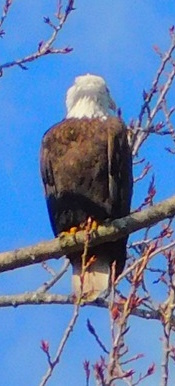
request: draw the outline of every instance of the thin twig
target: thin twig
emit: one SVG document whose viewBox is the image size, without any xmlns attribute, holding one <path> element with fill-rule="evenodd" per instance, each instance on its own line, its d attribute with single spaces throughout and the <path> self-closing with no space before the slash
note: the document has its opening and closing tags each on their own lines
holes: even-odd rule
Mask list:
<svg viewBox="0 0 175 386">
<path fill-rule="evenodd" d="M 133 156 L 137 155 L 139 149 L 144 142 L 148 137 L 152 129 L 152 124 L 154 119 L 156 115 L 160 109 L 163 101 L 166 95 L 170 89 L 175 76 L 175 68 L 174 63 L 171 59 L 173 53 L 175 49 L 175 35 L 173 32 L 172 36 L 172 40 L 171 45 L 169 49 L 165 55 L 161 55 L 162 60 L 152 85 L 151 90 L 147 93 L 137 121 L 134 128 L 133 133 L 132 145 L 133 152 Z M 160 79 L 166 67 L 170 62 L 172 66 L 172 71 L 168 74 L 168 78 L 166 82 L 160 91 L 160 94 L 154 107 L 150 107 L 150 103 L 152 102 L 154 95 L 158 93 L 158 87 Z M 145 116 L 147 113 L 147 121 L 145 125 L 142 123 Z M 139 131 L 142 126 L 144 130 L 141 132 Z"/>
<path fill-rule="evenodd" d="M 49 54 L 66 54 L 72 51 L 72 48 L 67 47 L 65 48 L 60 49 L 56 48 L 53 47 L 53 43 L 56 41 L 58 34 L 63 27 L 71 11 L 74 9 L 73 6 L 74 1 L 69 0 L 64 15 L 63 14 L 60 20 L 59 18 L 59 25 L 57 26 L 51 23 L 50 19 L 49 18 L 45 18 L 45 22 L 52 27 L 53 31 L 53 32 L 50 38 L 45 42 L 40 43 L 38 46 L 38 50 L 31 54 L 27 56 L 20 59 L 19 59 L 4 63 L 4 64 L 0 65 L 0 71 L 2 75 L 3 69 L 11 67 L 18 66 L 22 69 L 26 70 L 27 68 L 25 64 L 33 61 L 39 58 Z"/>
<path fill-rule="evenodd" d="M 57 364 L 59 363 L 60 359 L 61 356 L 66 343 L 71 333 L 72 332 L 78 317 L 79 313 L 80 304 L 75 305 L 75 306 L 73 315 L 65 332 L 61 341 L 54 359 L 53 360 L 49 366 L 49 367 L 46 373 L 43 377 L 39 386 L 45 386 L 48 380 L 51 376 Z"/>
<path fill-rule="evenodd" d="M 109 354 L 109 351 L 108 351 L 103 343 L 96 332 L 94 327 L 92 325 L 89 319 L 87 319 L 87 326 L 88 330 L 94 337 L 99 346 L 100 346 L 105 353 Z"/>
<path fill-rule="evenodd" d="M 38 293 L 39 292 L 45 292 L 47 291 L 54 286 L 67 271 L 69 266 L 70 266 L 70 262 L 69 260 L 65 258 L 65 261 L 63 266 L 59 272 L 54 275 L 52 279 L 43 284 L 42 286 L 38 288 L 36 292 Z"/>
<path fill-rule="evenodd" d="M 10 7 L 12 4 L 13 0 L 5 0 L 4 6 L 3 7 L 3 11 L 2 15 L 0 19 L 0 27 L 1 29 L 2 25 L 7 17 L 8 13 L 10 9 Z M 5 32 L 1 30 L 0 32 L 0 36 L 2 36 Z"/>
</svg>

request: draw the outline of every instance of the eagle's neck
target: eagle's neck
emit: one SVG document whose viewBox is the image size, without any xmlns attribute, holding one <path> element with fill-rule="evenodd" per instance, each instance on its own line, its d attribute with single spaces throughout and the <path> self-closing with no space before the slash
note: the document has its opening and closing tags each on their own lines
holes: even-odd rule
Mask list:
<svg viewBox="0 0 175 386">
<path fill-rule="evenodd" d="M 103 120 L 108 119 L 106 118 L 110 115 L 105 107 L 106 106 L 101 105 L 99 101 L 95 101 L 94 99 L 90 99 L 90 98 L 85 97 L 80 99 L 68 110 L 68 112 L 66 118 L 76 118 L 80 119 L 85 117 L 90 118 L 99 118 Z"/>
</svg>

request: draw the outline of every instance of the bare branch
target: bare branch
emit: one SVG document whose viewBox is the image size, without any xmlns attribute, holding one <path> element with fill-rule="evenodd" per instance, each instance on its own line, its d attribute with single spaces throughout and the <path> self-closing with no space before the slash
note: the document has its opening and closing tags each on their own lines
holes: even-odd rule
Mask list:
<svg viewBox="0 0 175 386">
<path fill-rule="evenodd" d="M 134 183 L 135 183 L 143 179 L 148 173 L 152 166 L 151 166 L 149 162 L 145 165 L 144 169 L 143 169 L 141 174 L 139 175 L 141 176 L 139 176 L 134 179 Z"/>
<path fill-rule="evenodd" d="M 161 54 L 157 48 L 156 51 L 161 58 L 161 63 L 151 87 L 150 91 L 146 93 L 144 90 L 143 96 L 144 102 L 141 109 L 138 120 L 134 123 L 132 120 L 130 127 L 132 134 L 131 146 L 133 150 L 133 156 L 137 155 L 140 148 L 144 141 L 148 138 L 149 134 L 153 131 L 157 133 L 159 132 L 154 129 L 153 121 L 157 114 L 162 108 L 162 104 L 167 94 L 170 89 L 175 76 L 175 70 L 174 59 L 172 58 L 175 48 L 175 36 L 174 31 L 171 34 L 171 44 L 169 50 L 165 54 Z M 164 73 L 165 75 L 165 69 L 169 64 L 172 66 L 172 70 L 168 74 L 167 79 L 163 86 L 160 86 L 160 80 Z M 152 108 L 151 104 L 153 101 L 156 94 L 156 100 L 154 105 Z M 142 132 L 140 132 L 140 128 L 143 128 Z M 146 123 L 142 124 L 145 119 Z"/>
<path fill-rule="evenodd" d="M 40 288 L 38 288 L 37 292 L 45 292 L 47 291 L 54 286 L 67 271 L 70 264 L 70 261 L 67 259 L 66 258 L 64 264 L 62 268 L 58 273 L 54 273 L 52 279 L 43 284 Z"/>
<path fill-rule="evenodd" d="M 2 25 L 7 17 L 8 13 L 10 9 L 10 7 L 12 4 L 13 0 L 5 0 L 5 3 L 3 7 L 3 11 L 2 15 L 0 19 L 0 35 L 1 37 L 6 33 L 2 30 L 1 29 Z"/>
<path fill-rule="evenodd" d="M 175 49 L 175 36 L 173 33 L 172 37 L 172 41 L 169 49 L 164 56 L 162 54 L 161 56 L 162 60 L 160 66 L 158 70 L 155 78 L 152 84 L 152 87 L 145 100 L 145 102 L 141 109 L 139 116 L 138 126 L 141 126 L 142 124 L 142 120 L 148 104 L 150 103 L 157 89 L 159 82 L 161 76 L 164 70 L 166 65 L 171 59 L 173 52 Z M 158 51 L 157 49 L 156 52 Z"/>
<path fill-rule="evenodd" d="M 30 292 L 22 294 L 8 295 L 0 296 L 0 308 L 5 307 L 16 307 L 24 305 L 48 305 L 52 304 L 63 305 L 73 305 L 75 302 L 75 297 L 72 295 L 66 296 L 68 295 L 51 294 L 49 293 L 33 291 L 34 292 Z M 151 320 L 158 320 L 158 321 L 162 320 L 162 309 L 158 307 L 156 309 L 152 310 L 147 309 L 143 308 L 136 308 L 131 311 L 131 315 L 139 317 L 144 319 Z M 84 302 L 82 306 L 91 306 L 104 308 L 108 308 L 109 304 L 107 300 L 99 298 L 92 302 Z M 173 315 L 170 323 L 175 327 L 175 318 Z M 122 312 L 122 305 L 119 310 Z"/>
<path fill-rule="evenodd" d="M 69 337 L 71 332 L 72 332 L 76 322 L 79 314 L 79 310 L 80 306 L 78 303 L 75 307 L 73 315 L 69 324 L 67 328 L 64 333 L 63 337 L 58 348 L 57 352 L 53 361 L 49 360 L 49 367 L 41 382 L 39 386 L 45 386 L 48 380 L 52 375 L 54 369 L 58 364 L 65 345 Z"/>
<path fill-rule="evenodd" d="M 44 18 L 45 23 L 49 25 L 53 30 L 53 32 L 50 38 L 45 42 L 43 42 L 43 41 L 39 43 L 37 51 L 23 58 L 4 63 L 4 64 L 0 65 L 0 72 L 2 76 L 2 74 L 4 69 L 7 68 L 17 66 L 24 70 L 28 70 L 25 64 L 33 61 L 41 57 L 45 56 L 49 54 L 66 54 L 72 51 L 72 48 L 67 47 L 59 49 L 60 48 L 54 48 L 53 45 L 57 38 L 58 34 L 67 20 L 68 16 L 72 10 L 74 10 L 73 6 L 74 2 L 75 1 L 69 0 L 64 14 L 62 15 L 57 16 L 59 23 L 57 26 L 52 23 L 49 18 Z"/>
<path fill-rule="evenodd" d="M 89 319 L 87 319 L 87 326 L 88 330 L 94 337 L 99 346 L 100 346 L 105 353 L 109 354 L 109 351 L 108 351 L 103 343 L 99 337 L 96 331 L 95 332 L 95 328 L 92 325 Z"/>
<path fill-rule="evenodd" d="M 115 284 L 117 285 L 123 278 L 131 272 L 132 272 L 134 268 L 135 268 L 143 261 L 143 257 L 140 257 L 142 258 L 136 260 L 133 264 L 124 270 L 118 277 Z M 152 257 L 165 251 L 175 246 L 175 240 L 171 243 L 167 245 L 159 247 L 161 248 L 156 248 L 150 253 L 150 257 Z"/>
</svg>

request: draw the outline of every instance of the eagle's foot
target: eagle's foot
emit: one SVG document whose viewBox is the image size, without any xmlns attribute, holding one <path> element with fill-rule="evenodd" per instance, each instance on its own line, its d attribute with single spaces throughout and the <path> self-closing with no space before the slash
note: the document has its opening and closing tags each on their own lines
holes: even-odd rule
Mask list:
<svg viewBox="0 0 175 386">
<path fill-rule="evenodd" d="M 93 231 L 97 231 L 99 225 L 97 221 L 92 219 L 90 216 L 86 221 L 82 222 L 77 226 L 71 227 L 70 230 L 66 231 L 67 232 L 62 232 L 63 236 L 65 234 L 71 234 L 75 235 L 78 231 L 84 231 L 88 232 Z"/>
<path fill-rule="evenodd" d="M 92 233 L 97 231 L 99 223 L 98 225 L 98 222 L 91 217 L 90 216 L 87 220 L 86 225 L 85 223 L 85 228 L 84 228 L 88 235 L 89 234 L 92 232 Z"/>
<path fill-rule="evenodd" d="M 71 227 L 69 230 L 61 232 L 59 236 L 61 237 L 70 236 L 70 235 L 75 236 L 75 235 L 78 231 L 79 230 L 78 227 Z"/>
<path fill-rule="evenodd" d="M 98 227 L 98 225 L 97 221 L 93 220 L 92 222 L 91 229 L 93 231 L 97 231 Z"/>
<path fill-rule="evenodd" d="M 70 234 L 74 236 L 75 236 L 75 235 L 78 231 L 79 230 L 78 227 L 74 226 L 76 227 L 71 227 L 69 231 Z"/>
</svg>

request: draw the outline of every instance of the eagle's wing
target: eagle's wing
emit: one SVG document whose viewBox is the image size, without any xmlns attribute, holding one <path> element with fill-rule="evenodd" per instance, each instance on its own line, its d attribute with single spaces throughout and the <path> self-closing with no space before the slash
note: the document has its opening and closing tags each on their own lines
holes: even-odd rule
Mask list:
<svg viewBox="0 0 175 386">
<path fill-rule="evenodd" d="M 54 129 L 52 134 L 52 129 L 46 132 L 43 138 L 41 147 L 40 156 L 40 170 L 43 183 L 44 190 L 47 206 L 49 216 L 52 228 L 55 236 L 57 236 L 58 232 L 54 215 L 56 209 L 56 205 L 57 197 L 59 192 L 58 181 L 56 178 L 56 171 L 57 165 L 55 164 L 56 156 L 55 158 L 56 152 L 56 144 L 57 140 L 56 135 L 56 131 L 55 133 Z"/>
<path fill-rule="evenodd" d="M 56 187 L 53 169 L 52 162 L 53 151 L 54 151 L 52 144 L 52 138 L 54 137 L 51 133 L 51 129 L 47 130 L 49 131 L 46 131 L 42 139 L 41 147 L 40 152 L 40 172 L 41 174 L 46 200 L 50 193 L 56 193 Z"/>
<path fill-rule="evenodd" d="M 108 174 L 109 194 L 111 205 L 111 218 L 120 218 L 125 216 L 130 213 L 130 208 L 132 193 L 133 182 L 132 171 L 132 156 L 130 148 L 128 143 L 127 136 L 127 130 L 125 124 L 121 121 L 115 118 L 110 118 L 111 123 L 108 128 Z"/>
</svg>

